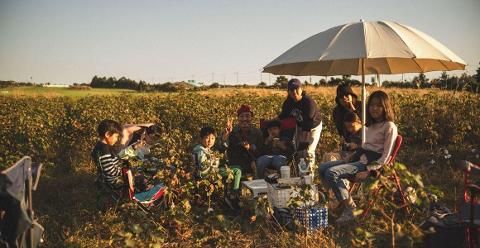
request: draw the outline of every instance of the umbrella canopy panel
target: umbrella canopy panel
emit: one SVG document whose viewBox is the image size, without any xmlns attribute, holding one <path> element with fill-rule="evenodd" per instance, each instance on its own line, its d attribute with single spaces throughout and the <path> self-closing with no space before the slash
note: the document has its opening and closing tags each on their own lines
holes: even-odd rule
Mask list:
<svg viewBox="0 0 480 248">
<path fill-rule="evenodd" d="M 385 21 L 367 22 L 362 21 L 337 26 L 315 35 L 301 42 L 284 53 L 264 67 L 264 72 L 276 74 L 301 76 L 310 75 L 326 76 L 335 75 L 362 75 L 362 59 L 365 67 L 364 74 L 386 74 L 415 73 L 446 70 L 464 70 L 465 62 L 459 57 L 439 42 L 420 31 L 411 27 L 394 22 Z"/>
</svg>

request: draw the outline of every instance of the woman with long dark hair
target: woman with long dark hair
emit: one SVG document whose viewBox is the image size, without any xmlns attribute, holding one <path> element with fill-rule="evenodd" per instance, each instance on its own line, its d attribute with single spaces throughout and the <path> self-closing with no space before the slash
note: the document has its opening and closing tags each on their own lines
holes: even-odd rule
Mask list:
<svg viewBox="0 0 480 248">
<path fill-rule="evenodd" d="M 319 167 L 319 174 L 322 180 L 328 187 L 332 189 L 336 197 L 345 207 L 345 209 L 341 216 L 337 219 L 337 223 L 341 223 L 353 220 L 356 206 L 351 197 L 345 184 L 344 179 L 351 179 L 355 178 L 359 180 L 365 179 L 369 174 L 381 168 L 388 161 L 397 136 L 397 128 L 394 122 L 394 113 L 388 95 L 382 91 L 374 91 L 368 99 L 367 108 L 366 139 L 365 143 L 350 156 L 343 160 L 324 163 Z"/>
</svg>

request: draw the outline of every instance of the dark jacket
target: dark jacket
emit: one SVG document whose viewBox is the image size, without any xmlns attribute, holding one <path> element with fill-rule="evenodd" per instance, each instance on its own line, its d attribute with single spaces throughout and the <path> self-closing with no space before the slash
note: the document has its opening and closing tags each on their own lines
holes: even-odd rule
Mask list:
<svg viewBox="0 0 480 248">
<path fill-rule="evenodd" d="M 264 144 L 260 151 L 260 155 L 282 155 L 288 157 L 293 154 L 294 149 L 293 144 L 291 140 L 280 139 L 280 143 L 281 142 L 286 146 L 286 150 L 283 150 L 277 147 L 273 147 L 273 146 L 271 143 L 267 144 L 266 145 L 264 141 Z"/>
<path fill-rule="evenodd" d="M 345 142 L 349 142 L 347 143 L 353 142 L 357 143 L 357 140 L 361 142 L 361 138 L 359 139 L 358 135 L 353 134 L 349 134 L 346 130 L 344 124 L 344 117 L 346 113 L 351 111 L 340 104 L 340 103 L 337 97 L 335 100 L 337 104 L 333 112 L 333 117 L 335 124 L 335 125 L 340 136 L 344 138 Z M 361 117 L 361 111 L 362 105 L 361 101 L 357 100 L 355 106 L 356 110 L 354 112 Z"/>
<path fill-rule="evenodd" d="M 251 167 L 251 162 L 256 160 L 260 153 L 263 148 L 263 137 L 262 132 L 258 129 L 252 126 L 248 133 L 244 134 L 237 124 L 233 129 L 228 138 L 227 144 L 223 145 L 227 152 L 228 165 L 233 166 L 240 166 L 243 172 L 252 172 Z M 252 147 L 248 152 L 243 146 L 243 141 L 247 141 Z M 219 141 L 222 139 L 218 139 Z"/>
<path fill-rule="evenodd" d="M 301 127 L 303 131 L 310 131 L 321 123 L 321 118 L 319 110 L 314 100 L 309 96 L 303 93 L 302 98 L 299 102 L 295 102 L 291 97 L 287 97 L 282 106 L 282 110 L 278 117 L 281 119 L 285 119 L 292 116 L 297 118 L 297 125 Z"/>
</svg>

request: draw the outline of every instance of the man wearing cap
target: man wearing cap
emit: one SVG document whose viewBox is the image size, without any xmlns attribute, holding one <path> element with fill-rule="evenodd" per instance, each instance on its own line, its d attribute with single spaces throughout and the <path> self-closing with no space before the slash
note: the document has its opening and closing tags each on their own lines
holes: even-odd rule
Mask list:
<svg viewBox="0 0 480 248">
<path fill-rule="evenodd" d="M 340 136 L 344 139 L 346 146 L 343 150 L 354 150 L 353 144 L 356 143 L 353 141 L 360 137 L 355 137 L 347 131 L 344 125 L 344 116 L 349 112 L 355 113 L 359 116 L 361 116 L 361 101 L 358 100 L 357 95 L 353 91 L 349 85 L 345 84 L 341 84 L 337 87 L 337 91 L 335 101 L 337 105 L 334 109 L 333 114 L 333 118 L 337 129 Z"/>
<path fill-rule="evenodd" d="M 253 126 L 252 122 L 253 112 L 249 105 L 241 105 L 237 112 L 238 120 L 238 124 L 233 127 L 231 119 L 227 120 L 227 124 L 225 129 L 222 134 L 222 140 L 223 145 L 227 150 L 227 158 L 230 166 L 239 166 L 242 170 L 242 175 L 249 173 L 255 173 L 255 162 L 263 144 L 263 136 L 261 131 L 257 128 Z"/>
<path fill-rule="evenodd" d="M 315 150 L 320 138 L 322 127 L 322 122 L 319 110 L 314 100 L 303 91 L 302 84 L 298 79 L 294 78 L 288 82 L 288 95 L 282 106 L 282 110 L 278 117 L 281 120 L 292 117 L 296 118 L 297 126 L 297 150 L 301 150 L 306 149 L 307 153 L 307 159 L 308 165 L 311 171 L 314 171 L 315 157 Z"/>
</svg>

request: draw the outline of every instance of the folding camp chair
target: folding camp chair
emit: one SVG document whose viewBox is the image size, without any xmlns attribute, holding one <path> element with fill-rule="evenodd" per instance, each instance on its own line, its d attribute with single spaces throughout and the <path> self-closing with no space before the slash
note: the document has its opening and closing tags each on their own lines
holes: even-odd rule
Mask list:
<svg viewBox="0 0 480 248">
<path fill-rule="evenodd" d="M 137 206 L 146 214 L 147 214 L 156 225 L 159 225 L 154 219 L 150 209 L 154 204 L 158 200 L 164 195 L 165 191 L 165 186 L 162 184 L 157 184 L 148 190 L 140 192 L 135 192 L 135 187 L 133 174 L 130 168 L 123 168 L 122 173 L 128 186 L 128 195 L 130 200 L 134 202 L 136 206 Z"/>
<path fill-rule="evenodd" d="M 150 206 L 163 195 L 165 189 L 162 184 L 156 185 L 148 191 L 143 192 L 135 193 L 135 189 L 134 185 L 132 172 L 130 168 L 122 168 L 122 175 L 124 184 L 117 186 L 112 186 L 111 184 L 107 183 L 103 175 L 103 171 L 101 167 L 99 161 L 94 161 L 97 168 L 97 177 L 95 183 L 97 190 L 97 207 L 101 208 L 100 199 L 106 196 L 112 199 L 115 203 L 115 210 L 122 199 L 127 199 L 134 201 L 143 211 L 147 211 Z"/>
<path fill-rule="evenodd" d="M 480 175 L 480 166 L 467 161 L 458 161 L 455 165 L 464 172 L 464 181 L 463 196 L 459 204 L 459 213 L 460 221 L 465 227 L 465 232 L 466 242 L 469 248 L 474 247 L 478 240 L 478 229 L 480 226 L 480 203 L 477 196 L 480 194 L 480 186 L 471 177 Z"/>
<path fill-rule="evenodd" d="M 386 164 L 383 166 L 388 166 L 392 168 L 393 173 L 387 179 L 393 180 L 398 191 L 400 195 L 401 199 L 400 199 L 402 203 L 401 208 L 405 208 L 408 213 L 410 212 L 408 200 L 407 199 L 403 189 L 400 183 L 400 179 L 397 172 L 395 171 L 394 166 L 396 157 L 401 146 L 404 138 L 400 135 L 398 135 L 395 141 L 394 148 L 390 157 Z M 361 218 L 363 218 L 368 215 L 379 192 L 385 185 L 379 185 L 372 193 L 369 201 L 364 212 L 362 213 Z M 350 193 L 359 188 L 361 182 L 356 182 L 352 180 L 351 182 L 351 186 L 349 190 Z M 378 177 L 381 172 L 376 170 L 376 176 Z"/>
<path fill-rule="evenodd" d="M 36 191 L 41 172 L 42 164 L 32 163 L 31 158 L 26 156 L 13 165 L 0 173 L 0 208 L 0 212 L 4 210 L 3 214 L 0 213 L 0 246 L 6 245 L 8 247 L 36 247 L 40 244 L 44 229 L 38 222 L 33 210 L 33 204 L 32 191 Z"/>
</svg>

